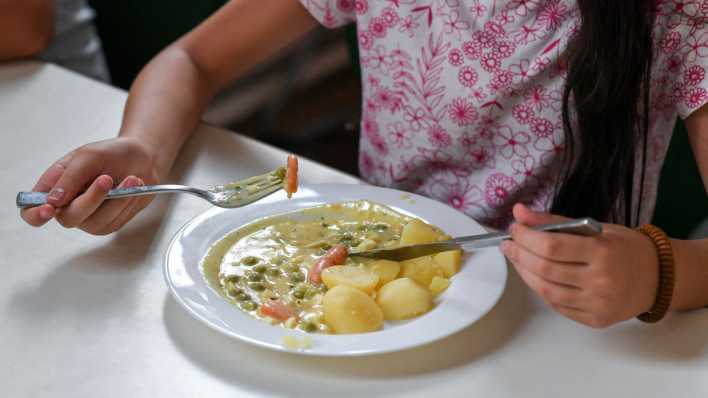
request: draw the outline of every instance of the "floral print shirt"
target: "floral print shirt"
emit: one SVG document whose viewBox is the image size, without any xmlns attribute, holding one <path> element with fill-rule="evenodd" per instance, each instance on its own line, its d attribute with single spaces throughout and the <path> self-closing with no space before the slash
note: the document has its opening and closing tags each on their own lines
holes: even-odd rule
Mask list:
<svg viewBox="0 0 708 398">
<path fill-rule="evenodd" d="M 412 191 L 443 201 L 481 222 L 495 227 L 505 227 L 512 221 L 511 208 L 517 201 L 528 203 L 538 210 L 547 210 L 551 203 L 563 149 L 562 96 L 567 68 L 562 56 L 580 24 L 579 10 L 575 0 L 300 0 L 315 18 L 328 28 L 356 22 L 362 74 L 363 103 L 359 163 L 361 175 L 370 183 Z M 708 101 L 708 0 L 659 0 L 654 33 L 655 56 L 651 79 L 651 115 L 640 223 L 648 222 L 652 216 L 659 174 L 677 115 L 685 118 Z"/>
</svg>

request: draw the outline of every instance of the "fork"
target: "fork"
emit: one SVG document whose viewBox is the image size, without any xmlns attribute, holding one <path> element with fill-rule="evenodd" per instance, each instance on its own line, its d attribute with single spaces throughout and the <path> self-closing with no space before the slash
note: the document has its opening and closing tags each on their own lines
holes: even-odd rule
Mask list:
<svg viewBox="0 0 708 398">
<path fill-rule="evenodd" d="M 105 199 L 111 199 L 165 193 L 186 193 L 194 195 L 206 200 L 216 206 L 224 208 L 234 208 L 244 206 L 261 199 L 281 189 L 285 176 L 285 168 L 281 167 L 268 173 L 247 178 L 243 180 L 222 185 L 218 185 L 207 189 L 202 189 L 183 185 L 165 184 L 111 189 Z M 16 200 L 17 208 L 28 208 L 42 205 L 47 203 L 47 192 L 18 192 Z"/>
</svg>

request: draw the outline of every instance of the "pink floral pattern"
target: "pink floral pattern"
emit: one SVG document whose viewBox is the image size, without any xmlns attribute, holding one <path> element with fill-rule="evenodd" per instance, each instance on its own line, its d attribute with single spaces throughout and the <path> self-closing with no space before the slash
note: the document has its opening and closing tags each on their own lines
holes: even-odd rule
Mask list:
<svg viewBox="0 0 708 398">
<path fill-rule="evenodd" d="M 511 221 L 511 207 L 520 200 L 540 210 L 550 206 L 564 145 L 561 117 L 562 94 L 567 72 L 565 55 L 569 42 L 579 30 L 581 22 L 576 0 L 301 0 L 304 6 L 325 26 L 334 27 L 353 22 L 357 25 L 363 79 L 362 132 L 359 160 L 361 174 L 370 183 L 414 191 L 439 200 L 488 225 L 504 227 Z M 708 0 L 656 0 L 658 14 L 654 32 L 655 59 L 652 73 L 650 129 L 644 197 L 640 222 L 648 222 L 652 214 L 659 173 L 677 116 L 684 118 L 708 102 Z"/>
</svg>

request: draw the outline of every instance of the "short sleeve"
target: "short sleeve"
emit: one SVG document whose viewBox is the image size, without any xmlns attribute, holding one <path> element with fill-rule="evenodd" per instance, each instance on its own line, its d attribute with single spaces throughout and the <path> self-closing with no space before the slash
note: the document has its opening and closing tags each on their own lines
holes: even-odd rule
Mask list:
<svg viewBox="0 0 708 398">
<path fill-rule="evenodd" d="M 327 28 L 334 28 L 342 26 L 355 21 L 357 13 L 362 13 L 368 5 L 367 0 L 299 0 L 315 19 Z"/>
<path fill-rule="evenodd" d="M 668 80 L 669 84 L 667 95 L 680 118 L 685 119 L 708 102 L 708 36 L 708 0 L 689 0 L 682 2 L 681 8 L 676 8 L 676 1 L 662 1 L 658 9 L 657 22 L 660 26 L 661 37 L 658 42 L 658 55 L 654 66 Z"/>
</svg>

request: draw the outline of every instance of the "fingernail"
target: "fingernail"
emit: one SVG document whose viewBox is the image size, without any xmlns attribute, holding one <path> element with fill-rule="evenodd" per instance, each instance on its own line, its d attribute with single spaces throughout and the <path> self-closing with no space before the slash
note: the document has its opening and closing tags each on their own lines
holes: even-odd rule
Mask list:
<svg viewBox="0 0 708 398">
<path fill-rule="evenodd" d="M 46 206 L 44 206 L 39 209 L 39 216 L 44 220 L 48 220 L 52 218 L 53 216 L 53 208 Z"/>
<path fill-rule="evenodd" d="M 139 185 L 139 179 L 136 177 L 135 177 L 132 176 L 127 178 L 124 184 L 124 187 L 127 188 L 135 187 Z"/>
<path fill-rule="evenodd" d="M 112 187 L 113 183 L 113 181 L 111 177 L 107 175 L 103 175 L 98 178 L 98 179 L 97 183 L 100 188 L 105 191 L 109 191 Z"/>
<path fill-rule="evenodd" d="M 57 202 L 61 201 L 63 197 L 65 192 L 63 188 L 54 188 L 49 192 L 48 196 L 48 200 L 51 200 Z"/>
</svg>

